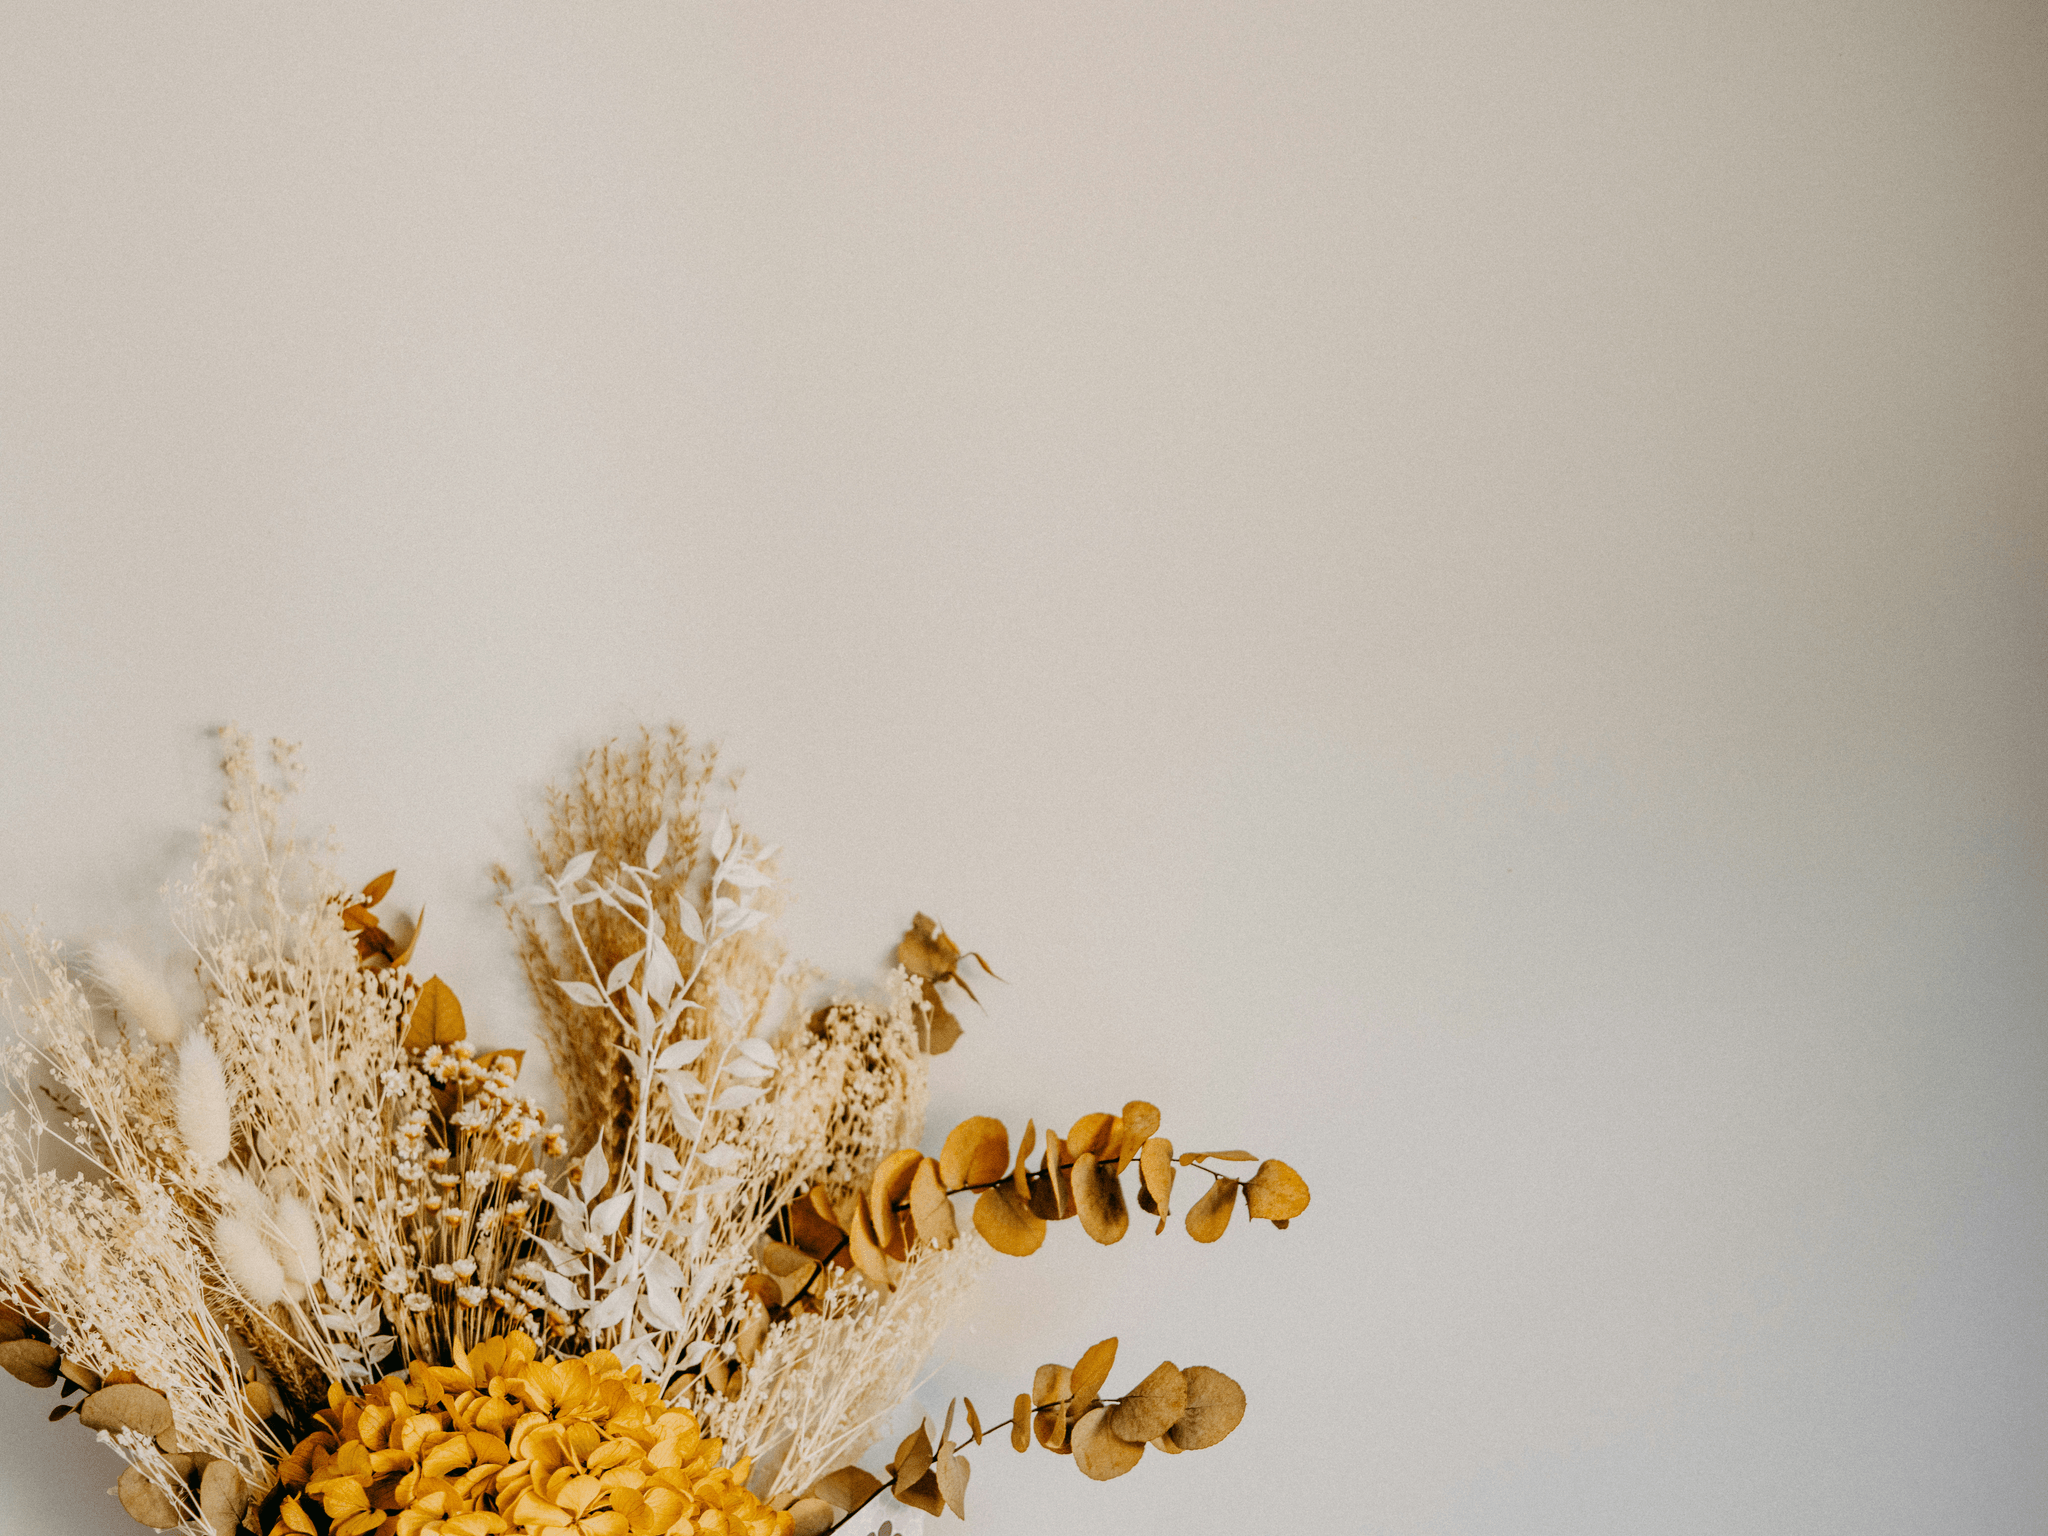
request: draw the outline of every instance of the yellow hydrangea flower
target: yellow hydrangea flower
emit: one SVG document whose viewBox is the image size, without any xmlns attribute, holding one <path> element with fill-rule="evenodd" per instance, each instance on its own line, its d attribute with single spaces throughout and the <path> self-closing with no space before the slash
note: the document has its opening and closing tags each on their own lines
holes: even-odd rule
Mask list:
<svg viewBox="0 0 2048 1536">
<path fill-rule="evenodd" d="M 572 1359 L 540 1359 L 533 1338 L 517 1333 L 482 1341 L 443 1367 L 415 1360 L 408 1373 L 389 1376 L 353 1398 L 335 1385 L 319 1424 L 279 1466 L 279 1492 L 266 1501 L 265 1536 L 623 1536 L 793 1536 L 793 1517 L 764 1504 L 745 1487 L 751 1460 L 721 1466 L 722 1441 L 702 1437 L 693 1414 L 664 1402 L 658 1390 L 606 1349 Z"/>
</svg>

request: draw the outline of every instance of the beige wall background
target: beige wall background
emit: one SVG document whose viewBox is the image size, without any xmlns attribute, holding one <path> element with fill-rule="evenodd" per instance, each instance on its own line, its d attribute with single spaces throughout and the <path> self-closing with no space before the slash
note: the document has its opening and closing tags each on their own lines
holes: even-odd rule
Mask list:
<svg viewBox="0 0 2048 1536">
<path fill-rule="evenodd" d="M 456 982 L 482 1032 L 517 1039 L 527 1016 L 486 880 L 545 781 L 606 730 L 679 716 L 748 767 L 744 804 L 789 851 L 797 948 L 859 979 L 919 906 L 987 949 L 1008 979 L 937 1074 L 934 1126 L 975 1110 L 1046 1121 L 1149 1096 L 1180 1138 L 1285 1154 L 1317 1189 L 1295 1229 L 1095 1247 L 1064 1229 L 1035 1261 L 998 1268 L 925 1395 L 1007 1401 L 1035 1365 L 1117 1332 L 1130 1364 L 1215 1362 L 1246 1382 L 1253 1413 L 1226 1446 L 1096 1487 L 1043 1454 L 979 1453 L 970 1498 L 978 1532 L 2023 1533 L 2048 1524 L 2048 1041 L 2044 1041 L 2048 18 L 2031 3 L 1090 4 L 110 7 L 6 2 L 0 12 L 0 905 L 68 935 L 141 934 L 213 800 L 207 729 L 230 719 L 307 745 L 306 815 L 432 910 L 424 963 Z M 123 1532 L 111 1457 L 0 1381 L 0 1531 Z"/>
</svg>

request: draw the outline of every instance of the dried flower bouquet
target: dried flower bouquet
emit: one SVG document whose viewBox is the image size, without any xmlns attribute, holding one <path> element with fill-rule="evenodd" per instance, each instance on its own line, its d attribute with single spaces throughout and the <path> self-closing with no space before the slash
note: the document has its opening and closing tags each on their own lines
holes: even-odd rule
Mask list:
<svg viewBox="0 0 2048 1536">
<path fill-rule="evenodd" d="M 927 1157 L 920 1142 L 930 1059 L 959 1037 L 948 988 L 973 997 L 963 966 L 995 974 L 921 913 L 901 939 L 897 969 L 871 993 L 800 1006 L 818 982 L 775 938 L 775 852 L 734 823 L 715 793 L 713 756 L 674 730 L 599 749 L 550 801 L 532 882 L 497 873 L 566 1114 L 558 1125 L 519 1086 L 522 1052 L 474 1048 L 455 991 L 409 971 L 420 924 L 379 917 L 392 875 L 352 888 L 285 823 L 297 760 L 281 743 L 266 771 L 247 737 L 225 733 L 226 813 L 172 907 L 198 986 L 181 1002 L 159 970 L 112 944 L 75 959 L 34 933 L 14 933 L 6 996 L 16 1029 L 0 1060 L 13 1106 L 0 1137 L 0 1365 L 31 1386 L 62 1386 L 53 1421 L 74 1415 L 127 1461 L 116 1493 L 144 1526 L 264 1536 L 474 1536 L 491 1532 L 820 1536 L 884 1492 L 931 1514 L 965 1513 L 966 1443 L 1003 1430 L 1018 1452 L 1036 1441 L 1099 1480 L 1127 1472 L 1150 1446 L 1169 1454 L 1216 1445 L 1243 1417 L 1244 1395 L 1222 1371 L 1163 1363 L 1119 1396 L 1104 1396 L 1116 1340 L 1039 1369 L 1006 1422 L 988 1426 L 966 1399 L 904 1440 L 879 1476 L 857 1466 L 993 1251 L 1028 1256 L 1068 1217 L 1102 1244 L 1130 1229 L 1124 1177 L 1163 1233 L 1178 1170 L 1212 1175 L 1184 1225 L 1202 1243 L 1221 1238 L 1238 1204 L 1283 1228 L 1310 1199 L 1292 1168 L 1236 1150 L 1175 1154 L 1150 1103 L 1084 1115 L 1061 1135 L 972 1116 Z"/>
</svg>

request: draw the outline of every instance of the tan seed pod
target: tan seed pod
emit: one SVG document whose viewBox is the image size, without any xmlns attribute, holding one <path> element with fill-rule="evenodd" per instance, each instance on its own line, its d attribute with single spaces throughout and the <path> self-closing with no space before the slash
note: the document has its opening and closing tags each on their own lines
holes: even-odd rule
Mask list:
<svg viewBox="0 0 2048 1536">
<path fill-rule="evenodd" d="M 1228 1227 L 1239 1186 L 1237 1180 L 1220 1177 L 1189 1211 L 1185 1221 L 1187 1231 L 1196 1241 L 1208 1243 L 1218 1240 Z"/>
<path fill-rule="evenodd" d="M 1111 1166 L 1099 1162 L 1093 1153 L 1083 1153 L 1077 1158 L 1072 1171 L 1072 1185 L 1075 1205 L 1082 1227 L 1094 1241 L 1107 1245 L 1119 1241 L 1129 1230 L 1129 1217 L 1120 1182 Z"/>
<path fill-rule="evenodd" d="M 939 1161 L 941 1183 L 950 1191 L 973 1185 L 985 1184 L 1002 1177 L 1009 1166 L 1009 1145 L 1007 1129 L 1000 1120 L 985 1116 L 974 1116 L 960 1123 L 946 1138 Z"/>
<path fill-rule="evenodd" d="M 1246 1411 L 1245 1395 L 1239 1384 L 1223 1373 L 1208 1367 L 1189 1367 L 1182 1373 L 1186 1383 L 1186 1404 L 1181 1418 L 1167 1433 L 1182 1450 L 1200 1450 L 1217 1444 L 1238 1426 Z"/>
<path fill-rule="evenodd" d="M 911 1185 L 910 1197 L 912 1221 L 918 1243 L 931 1242 L 941 1249 L 951 1248 L 958 1231 L 950 1201 L 939 1180 L 937 1162 L 926 1157 L 919 1164 Z"/>
<path fill-rule="evenodd" d="M 146 1386 L 125 1384 L 103 1388 L 86 1398 L 80 1408 L 81 1421 L 90 1429 L 112 1431 L 128 1428 L 153 1438 L 172 1426 L 172 1411 L 164 1395 Z"/>
<path fill-rule="evenodd" d="M 1086 1114 L 1078 1120 L 1064 1139 L 1065 1151 L 1068 1158 L 1078 1157 L 1081 1153 L 1095 1153 L 1098 1157 L 1110 1152 L 1115 1146 L 1120 1124 L 1119 1118 L 1105 1112 Z"/>
<path fill-rule="evenodd" d="M 140 1524 L 155 1529 L 169 1529 L 181 1523 L 184 1517 L 168 1496 L 138 1469 L 131 1466 L 121 1474 L 116 1491 L 123 1508 Z"/>
<path fill-rule="evenodd" d="M 1070 1381 L 1070 1419 L 1076 1421 L 1095 1405 L 1099 1393 L 1114 1363 L 1119 1340 L 1114 1336 L 1094 1344 L 1086 1351 L 1073 1369 Z"/>
<path fill-rule="evenodd" d="M 835 1522 L 835 1508 L 822 1500 L 808 1497 L 797 1500 L 788 1510 L 794 1522 L 792 1536 L 823 1536 Z"/>
<path fill-rule="evenodd" d="M 1160 1112 L 1156 1106 L 1144 1101 L 1131 1101 L 1125 1105 L 1120 1121 L 1119 1140 L 1115 1149 L 1118 1175 L 1122 1174 L 1139 1154 L 1143 1144 L 1157 1132 L 1161 1119 Z"/>
<path fill-rule="evenodd" d="M 1072 1434 L 1075 1464 L 1084 1474 L 1094 1480 L 1108 1480 L 1133 1470 L 1142 1456 L 1145 1445 L 1122 1440 L 1108 1426 L 1109 1410 L 1096 1406 L 1075 1424 Z"/>
<path fill-rule="evenodd" d="M 42 1341 L 24 1337 L 0 1344 L 0 1367 L 30 1386 L 41 1388 L 54 1385 L 61 1356 L 54 1347 Z"/>
<path fill-rule="evenodd" d="M 1270 1159 L 1262 1163 L 1245 1188 L 1248 1213 L 1254 1218 L 1287 1221 L 1303 1213 L 1310 1201 L 1309 1187 L 1296 1171 L 1280 1160 Z"/>
<path fill-rule="evenodd" d="M 239 1524 L 249 1502 L 250 1492 L 233 1465 L 225 1460 L 213 1460 L 206 1463 L 201 1474 L 199 1494 L 202 1515 L 214 1536 L 229 1536 Z"/>
<path fill-rule="evenodd" d="M 1121 1439 L 1137 1442 L 1151 1441 L 1166 1433 L 1180 1418 L 1186 1407 L 1187 1390 L 1183 1374 L 1170 1362 L 1164 1362 L 1127 1393 L 1112 1411 L 1108 1427 Z"/>
<path fill-rule="evenodd" d="M 868 1196 L 870 1214 L 878 1244 L 889 1256 L 902 1259 L 905 1253 L 895 1208 L 906 1199 L 922 1155 L 913 1147 L 891 1153 L 878 1164 L 871 1178 Z"/>
<path fill-rule="evenodd" d="M 100 1375 L 77 1361 L 66 1359 L 60 1363 L 59 1370 L 61 1375 L 81 1388 L 89 1394 L 99 1391 L 103 1384 Z"/>
<path fill-rule="evenodd" d="M 883 1485 L 882 1480 L 859 1466 L 849 1466 L 837 1470 L 817 1480 L 808 1491 L 809 1495 L 843 1512 L 851 1511 L 868 1501 Z"/>
<path fill-rule="evenodd" d="M 943 1441 L 935 1458 L 932 1470 L 945 1503 L 961 1520 L 967 1518 L 964 1502 L 964 1495 L 972 1467 L 965 1458 L 956 1455 L 950 1441 Z"/>
<path fill-rule="evenodd" d="M 1012 1448 L 1019 1453 L 1026 1452 L 1030 1441 L 1031 1400 L 1029 1394 L 1019 1393 L 1015 1400 L 1010 1430 Z"/>
<path fill-rule="evenodd" d="M 1018 1200 L 1012 1188 L 1005 1183 L 983 1191 L 977 1198 L 972 1217 L 976 1231 L 998 1252 L 1012 1256 L 1029 1256 L 1043 1244 L 1048 1224 Z"/>
</svg>

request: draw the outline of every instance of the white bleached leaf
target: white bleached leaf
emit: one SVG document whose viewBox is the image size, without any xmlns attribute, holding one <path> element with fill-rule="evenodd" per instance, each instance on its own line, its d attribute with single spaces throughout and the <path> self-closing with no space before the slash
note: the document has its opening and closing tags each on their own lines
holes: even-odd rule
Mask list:
<svg viewBox="0 0 2048 1536">
<path fill-rule="evenodd" d="M 569 1248 L 556 1243 L 546 1238 L 536 1238 L 555 1267 L 567 1274 L 578 1275 L 587 1273 L 587 1265 Z"/>
<path fill-rule="evenodd" d="M 643 1226 L 657 1232 L 667 1219 L 667 1204 L 657 1189 L 655 1182 L 651 1181 L 640 1189 L 639 1193 L 643 1214 Z M 669 1184 L 673 1189 L 675 1180 L 670 1179 Z"/>
<path fill-rule="evenodd" d="M 365 1341 L 365 1348 L 369 1362 L 373 1364 L 379 1363 L 392 1351 L 396 1344 L 395 1338 L 389 1335 L 379 1335 Z"/>
<path fill-rule="evenodd" d="M 531 886 L 520 891 L 515 899 L 521 905 L 533 906 L 554 904 L 558 899 L 557 892 L 543 886 Z"/>
<path fill-rule="evenodd" d="M 593 1233 L 602 1237 L 608 1237 L 615 1232 L 632 1203 L 634 1196 L 631 1189 L 611 1197 L 596 1206 L 591 1214 L 590 1226 Z"/>
<path fill-rule="evenodd" d="M 726 1171 L 736 1167 L 741 1157 L 737 1148 L 727 1142 L 700 1151 L 697 1155 L 697 1160 L 715 1170 Z"/>
<path fill-rule="evenodd" d="M 712 1111 L 720 1111 L 738 1109 L 752 1104 L 764 1096 L 767 1090 L 757 1087 L 733 1086 L 723 1089 L 708 1107 Z"/>
<path fill-rule="evenodd" d="M 679 926 L 685 935 L 694 943 L 701 946 L 705 941 L 705 933 L 700 915 L 692 903 L 686 901 L 679 903 L 677 917 Z"/>
<path fill-rule="evenodd" d="M 610 1177 L 610 1170 L 604 1155 L 601 1141 L 592 1145 L 582 1163 L 578 1183 L 579 1191 L 586 1202 L 592 1201 L 604 1187 Z"/>
<path fill-rule="evenodd" d="M 594 1334 L 624 1321 L 632 1313 L 638 1289 L 638 1281 L 631 1281 L 619 1287 L 591 1308 L 583 1317 L 582 1326 L 587 1333 Z"/>
<path fill-rule="evenodd" d="M 612 969 L 607 978 L 604 990 L 607 994 L 617 992 L 631 980 L 632 974 L 644 954 L 644 950 L 635 952 L 619 961 Z"/>
<path fill-rule="evenodd" d="M 642 1151 L 642 1161 L 647 1166 L 672 1173 L 680 1173 L 681 1165 L 672 1149 L 663 1143 L 650 1141 L 643 1144 Z"/>
<path fill-rule="evenodd" d="M 566 981 L 558 979 L 557 984 L 573 1001 L 584 1006 L 600 1008 L 605 1007 L 605 999 L 591 983 L 580 981 Z"/>
<path fill-rule="evenodd" d="M 578 1287 L 565 1276 L 550 1270 L 541 1272 L 543 1284 L 551 1300 L 565 1311 L 581 1310 L 590 1304 L 581 1294 Z"/>
<path fill-rule="evenodd" d="M 358 1331 L 356 1320 L 350 1316 L 330 1311 L 322 1311 L 319 1315 L 319 1321 L 322 1327 L 331 1331 L 345 1333 L 354 1333 Z"/>
<path fill-rule="evenodd" d="M 580 853 L 573 857 L 564 868 L 558 881 L 563 884 L 570 884 L 580 880 L 588 873 L 594 861 L 595 855 L 594 850 Z"/>
<path fill-rule="evenodd" d="M 668 1252 L 657 1250 L 649 1255 L 644 1267 L 645 1277 L 650 1288 L 664 1288 L 677 1291 L 686 1283 L 686 1277 L 679 1263 Z"/>
<path fill-rule="evenodd" d="M 724 1070 L 724 1076 L 743 1082 L 757 1083 L 770 1076 L 770 1069 L 754 1061 L 743 1058 L 728 1062 Z"/>
<path fill-rule="evenodd" d="M 735 1048 L 738 1052 L 765 1067 L 772 1069 L 777 1065 L 777 1056 L 773 1045 L 764 1040 L 749 1038 L 736 1042 Z"/>
<path fill-rule="evenodd" d="M 581 1224 L 587 1220 L 587 1209 L 585 1204 L 572 1196 L 557 1192 L 546 1184 L 539 1186 L 539 1192 L 554 1208 L 565 1223 Z"/>
<path fill-rule="evenodd" d="M 651 1038 L 654 1031 L 654 1018 L 644 994 L 638 988 L 628 988 L 627 992 L 631 1012 L 642 1039 Z"/>
<path fill-rule="evenodd" d="M 668 825 L 665 821 L 658 827 L 646 848 L 643 858 L 643 867 L 651 871 L 659 866 L 667 851 L 669 839 Z"/>
<path fill-rule="evenodd" d="M 673 955 L 666 945 L 657 943 L 649 945 L 648 958 L 644 981 L 646 991 L 659 1007 L 668 1008 L 672 998 L 682 984 L 683 978 Z"/>
<path fill-rule="evenodd" d="M 733 840 L 733 830 L 728 813 L 722 809 L 719 822 L 713 833 L 711 847 L 715 858 L 721 862 L 725 860 L 731 848 Z"/>
<path fill-rule="evenodd" d="M 655 1067 L 658 1072 L 672 1071 L 687 1066 L 696 1060 L 707 1049 L 708 1041 L 701 1039 L 681 1039 L 672 1043 L 661 1051 L 655 1060 Z"/>
<path fill-rule="evenodd" d="M 736 888 L 751 889 L 767 886 L 773 883 L 772 878 L 749 864 L 735 862 L 724 869 L 721 875 L 723 882 Z"/>
<path fill-rule="evenodd" d="M 674 1291 L 651 1287 L 640 1299 L 639 1311 L 644 1320 L 658 1332 L 679 1332 L 686 1324 L 678 1297 Z"/>
<path fill-rule="evenodd" d="M 683 1358 L 683 1367 L 687 1369 L 696 1367 L 711 1350 L 712 1346 L 709 1341 L 699 1339 L 687 1346 Z"/>
<path fill-rule="evenodd" d="M 669 1194 L 675 1193 L 680 1187 L 680 1180 L 677 1175 L 656 1171 L 648 1175 L 654 1187 Z"/>
<path fill-rule="evenodd" d="M 679 1135 L 693 1139 L 701 1133 L 702 1127 L 700 1120 L 681 1093 L 671 1087 L 669 1103 L 670 1114 Z"/>
</svg>

